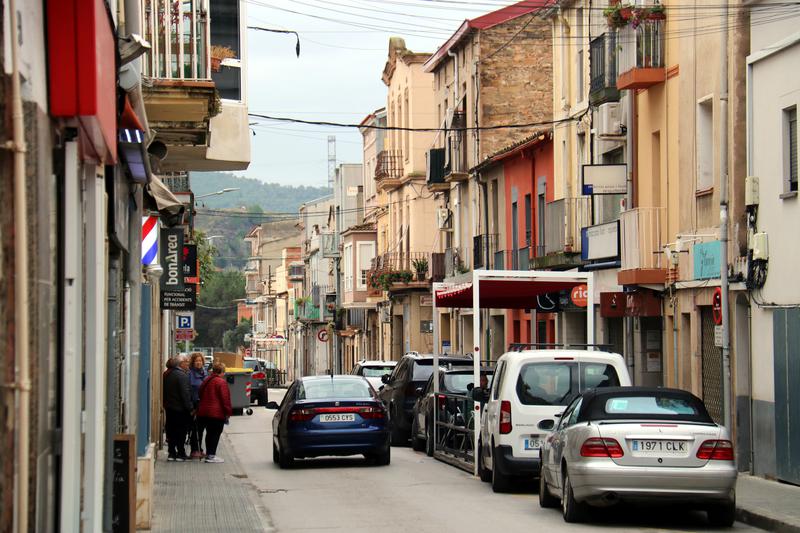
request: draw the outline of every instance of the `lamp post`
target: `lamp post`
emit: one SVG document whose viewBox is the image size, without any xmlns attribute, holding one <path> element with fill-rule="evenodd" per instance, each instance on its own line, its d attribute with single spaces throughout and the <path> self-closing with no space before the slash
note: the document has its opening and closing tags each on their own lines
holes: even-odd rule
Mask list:
<svg viewBox="0 0 800 533">
<path fill-rule="evenodd" d="M 241 190 L 238 188 L 224 188 L 224 189 L 210 193 L 205 194 L 197 196 L 195 196 L 195 200 L 202 198 L 218 195 L 221 195 L 226 193 Z"/>
</svg>

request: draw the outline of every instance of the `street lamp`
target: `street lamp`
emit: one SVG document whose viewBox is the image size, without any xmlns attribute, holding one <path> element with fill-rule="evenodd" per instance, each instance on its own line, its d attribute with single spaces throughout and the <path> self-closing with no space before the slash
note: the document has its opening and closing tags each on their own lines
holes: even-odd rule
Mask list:
<svg viewBox="0 0 800 533">
<path fill-rule="evenodd" d="M 224 188 L 224 189 L 214 192 L 201 195 L 197 196 L 195 196 L 195 200 L 202 198 L 218 195 L 221 195 L 226 193 L 241 190 L 238 188 Z"/>
</svg>

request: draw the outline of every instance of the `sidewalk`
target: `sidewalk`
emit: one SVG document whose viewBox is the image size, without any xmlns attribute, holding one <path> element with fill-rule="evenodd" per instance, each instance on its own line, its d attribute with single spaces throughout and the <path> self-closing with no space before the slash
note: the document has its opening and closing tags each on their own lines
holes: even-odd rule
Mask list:
<svg viewBox="0 0 800 533">
<path fill-rule="evenodd" d="M 165 451 L 160 452 L 155 467 L 154 511 L 152 532 L 211 532 L 226 531 L 269 532 L 274 531 L 265 511 L 261 508 L 254 490 L 237 460 L 227 436 L 223 433 L 218 450 L 218 455 L 227 461 L 222 464 L 209 464 L 195 460 L 183 463 L 167 462 Z"/>
<path fill-rule="evenodd" d="M 784 533 L 800 533 L 800 487 L 789 485 L 752 476 L 740 474 L 737 483 L 737 520 L 766 530 Z"/>
</svg>

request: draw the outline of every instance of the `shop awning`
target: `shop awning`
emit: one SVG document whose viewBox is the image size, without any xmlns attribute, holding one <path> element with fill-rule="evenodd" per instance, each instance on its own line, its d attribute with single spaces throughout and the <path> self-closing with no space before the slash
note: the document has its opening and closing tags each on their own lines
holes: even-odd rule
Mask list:
<svg viewBox="0 0 800 533">
<path fill-rule="evenodd" d="M 172 226 L 181 222 L 186 205 L 179 201 L 165 184 L 154 174 L 150 174 L 150 179 L 145 189 L 149 196 L 153 199 L 156 209 L 164 218 L 167 225 Z"/>
<path fill-rule="evenodd" d="M 578 285 L 585 284 L 584 280 L 563 280 L 511 279 L 483 279 L 479 281 L 479 308 L 527 309 L 536 307 L 535 299 L 538 296 L 563 290 L 569 290 Z M 437 307 L 462 308 L 473 308 L 473 283 L 469 282 L 435 292 Z"/>
</svg>

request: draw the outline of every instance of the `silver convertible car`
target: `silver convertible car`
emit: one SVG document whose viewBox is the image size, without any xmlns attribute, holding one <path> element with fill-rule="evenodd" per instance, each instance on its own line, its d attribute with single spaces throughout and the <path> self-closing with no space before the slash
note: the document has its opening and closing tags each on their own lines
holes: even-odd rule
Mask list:
<svg viewBox="0 0 800 533">
<path fill-rule="evenodd" d="M 686 391 L 664 388 L 614 387 L 588 390 L 571 402 L 560 416 L 559 423 L 540 449 L 541 465 L 539 499 L 541 507 L 557 507 L 560 501 L 565 522 L 578 522 L 584 519 L 588 505 L 607 506 L 623 501 L 695 505 L 706 510 L 710 522 L 716 526 L 730 526 L 734 522 L 736 471 L 733 446 L 727 429 L 714 423 L 700 399 Z"/>
</svg>

